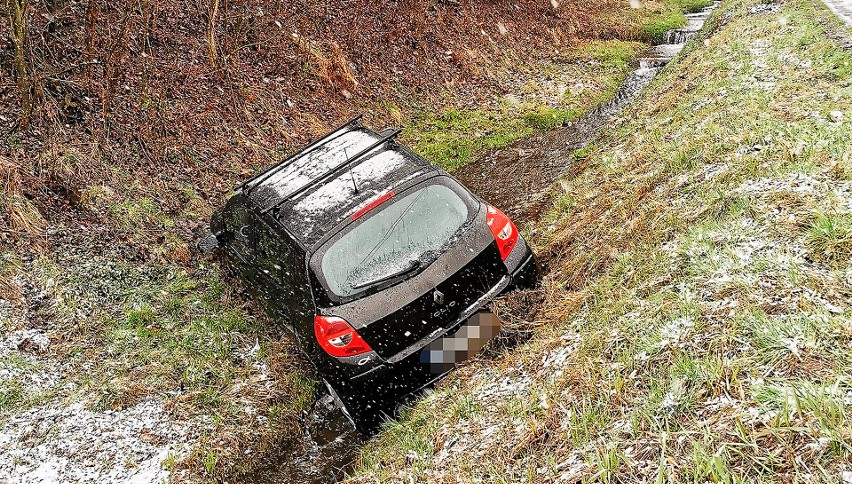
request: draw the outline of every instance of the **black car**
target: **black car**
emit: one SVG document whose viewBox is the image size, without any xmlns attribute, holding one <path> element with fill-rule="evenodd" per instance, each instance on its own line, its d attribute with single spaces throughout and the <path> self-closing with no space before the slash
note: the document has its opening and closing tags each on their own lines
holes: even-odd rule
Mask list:
<svg viewBox="0 0 852 484">
<path fill-rule="evenodd" d="M 534 256 L 508 216 L 476 197 L 455 179 L 394 140 L 399 131 L 375 132 L 361 125 L 359 116 L 313 143 L 291 157 L 237 187 L 223 209 L 213 216 L 210 235 L 201 246 L 217 250 L 226 264 L 265 305 L 274 319 L 291 330 L 331 391 L 357 421 L 359 417 L 425 387 L 482 346 L 499 328 L 499 322 L 483 311 L 492 299 L 516 287 L 531 287 L 537 283 L 538 271 Z"/>
</svg>

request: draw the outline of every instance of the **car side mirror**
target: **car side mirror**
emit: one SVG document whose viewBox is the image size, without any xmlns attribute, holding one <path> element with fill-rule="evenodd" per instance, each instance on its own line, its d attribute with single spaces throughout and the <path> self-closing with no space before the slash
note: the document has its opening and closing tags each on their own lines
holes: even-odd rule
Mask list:
<svg viewBox="0 0 852 484">
<path fill-rule="evenodd" d="M 211 253 L 216 250 L 219 246 L 219 240 L 217 234 L 209 233 L 198 243 L 198 250 L 203 254 L 207 254 Z"/>
</svg>

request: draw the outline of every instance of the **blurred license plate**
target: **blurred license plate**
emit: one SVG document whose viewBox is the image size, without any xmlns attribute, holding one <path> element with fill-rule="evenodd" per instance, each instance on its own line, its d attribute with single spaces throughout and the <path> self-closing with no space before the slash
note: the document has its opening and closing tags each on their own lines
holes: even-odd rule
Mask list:
<svg viewBox="0 0 852 484">
<path fill-rule="evenodd" d="M 446 336 L 435 340 L 423 349 L 420 355 L 420 362 L 430 366 L 430 372 L 436 374 L 443 374 L 451 369 L 458 363 L 467 360 L 479 352 L 483 346 L 497 335 L 500 329 L 500 321 L 491 311 L 484 311 L 476 314 L 466 321 L 455 334 Z"/>
</svg>

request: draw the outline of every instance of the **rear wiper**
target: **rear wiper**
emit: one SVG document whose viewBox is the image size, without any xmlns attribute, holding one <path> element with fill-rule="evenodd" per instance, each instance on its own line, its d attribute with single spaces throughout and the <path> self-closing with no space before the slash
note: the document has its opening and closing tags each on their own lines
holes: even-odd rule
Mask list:
<svg viewBox="0 0 852 484">
<path fill-rule="evenodd" d="M 421 266 L 421 262 L 418 260 L 413 260 L 405 267 L 398 271 L 381 277 L 376 279 L 360 283 L 352 286 L 352 289 L 360 289 L 375 285 L 386 281 L 409 273 L 417 269 Z"/>
</svg>

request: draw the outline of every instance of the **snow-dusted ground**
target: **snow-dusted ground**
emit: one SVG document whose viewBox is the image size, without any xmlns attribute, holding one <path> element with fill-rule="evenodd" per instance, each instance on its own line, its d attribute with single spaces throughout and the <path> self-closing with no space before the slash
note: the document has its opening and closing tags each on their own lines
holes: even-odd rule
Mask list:
<svg viewBox="0 0 852 484">
<path fill-rule="evenodd" d="M 7 398 L 10 392 L 17 391 L 34 404 L 29 409 L 15 413 L 0 423 L 0 484 L 47 483 L 156 483 L 168 480 L 170 471 L 162 466 L 164 460 L 186 454 L 196 435 L 188 424 L 174 421 L 165 413 L 161 399 L 148 399 L 121 411 L 93 411 L 88 397 L 70 398 L 75 386 L 65 378 L 68 370 L 46 355 L 50 345 L 49 335 L 40 329 L 13 330 L 0 338 L 0 389 Z M 2 313 L 6 322 L 14 321 L 8 313 Z"/>
<path fill-rule="evenodd" d="M 164 413 L 161 401 L 150 399 L 122 411 L 110 411 L 98 412 L 89 410 L 83 402 L 76 402 L 67 407 L 60 401 L 36 407 L 13 417 L 0 428 L 0 483 L 51 483 L 62 482 L 101 483 L 105 482 L 146 483 L 165 482 L 170 472 L 161 465 L 170 455 L 179 455 L 185 451 L 189 434 L 188 428 L 171 420 Z"/>
<path fill-rule="evenodd" d="M 848 25 L 852 26 L 852 0 L 824 0 L 824 2 L 828 7 L 830 9 Z"/>
</svg>

